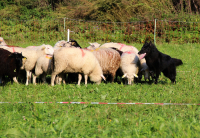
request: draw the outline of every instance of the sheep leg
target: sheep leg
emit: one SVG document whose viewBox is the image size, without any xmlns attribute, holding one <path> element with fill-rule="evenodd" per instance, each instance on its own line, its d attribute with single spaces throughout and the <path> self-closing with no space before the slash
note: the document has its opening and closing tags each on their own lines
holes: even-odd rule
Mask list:
<svg viewBox="0 0 200 138">
<path fill-rule="evenodd" d="M 55 83 L 58 84 L 59 84 L 59 76 L 57 75 L 55 79 Z"/>
<path fill-rule="evenodd" d="M 58 84 L 60 85 L 63 79 L 59 74 L 58 77 Z"/>
<path fill-rule="evenodd" d="M 18 84 L 17 78 L 15 77 L 13 77 L 13 81 Z"/>
<path fill-rule="evenodd" d="M 33 74 L 33 84 L 36 85 L 36 80 L 37 76 Z"/>
<path fill-rule="evenodd" d="M 43 73 L 41 77 L 42 77 L 43 84 L 44 83 L 46 83 L 46 73 Z"/>
<path fill-rule="evenodd" d="M 82 79 L 82 75 L 80 74 L 78 74 L 78 84 L 79 86 Z"/>
<path fill-rule="evenodd" d="M 62 79 L 63 84 L 66 84 L 65 78 L 65 74 L 63 74 Z"/>
<path fill-rule="evenodd" d="M 63 84 L 66 84 L 65 79 L 65 73 L 61 73 L 60 76 L 59 80 L 60 78 L 60 82 L 63 82 Z"/>
<path fill-rule="evenodd" d="M 52 72 L 51 79 L 51 86 L 55 86 L 54 85 L 55 78 L 57 74 L 54 72 L 53 74 Z"/>
<path fill-rule="evenodd" d="M 111 80 L 109 81 L 114 82 L 115 74 L 114 72 L 112 75 L 111 73 Z"/>
<path fill-rule="evenodd" d="M 88 75 L 84 75 L 85 80 L 85 84 L 87 87 L 87 83 Z"/>
<path fill-rule="evenodd" d="M 29 74 L 29 78 L 28 79 L 29 83 L 31 83 L 32 72 L 30 70 Z"/>
<path fill-rule="evenodd" d="M 26 71 L 26 84 L 27 86 L 29 82 L 30 72 L 31 71 Z"/>
</svg>

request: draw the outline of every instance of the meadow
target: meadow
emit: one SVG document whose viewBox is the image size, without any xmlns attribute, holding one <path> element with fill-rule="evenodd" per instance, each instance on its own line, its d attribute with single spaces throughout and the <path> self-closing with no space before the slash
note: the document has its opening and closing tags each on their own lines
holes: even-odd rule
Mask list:
<svg viewBox="0 0 200 138">
<path fill-rule="evenodd" d="M 0 102 L 11 102 L 9 103 L 0 103 L 0 137 L 35 137 L 39 138 L 44 137 L 63 137 L 112 137 L 117 138 L 126 137 L 156 137 L 161 138 L 182 137 L 199 137 L 200 133 L 200 105 L 116 105 L 72 104 L 60 104 L 56 102 L 88 102 L 133 103 L 200 103 L 199 90 L 200 90 L 199 79 L 200 81 L 199 71 L 200 67 L 199 60 L 200 49 L 199 44 L 178 44 L 163 44 L 157 44 L 157 48 L 162 52 L 179 59 L 183 60 L 183 65 L 177 67 L 177 84 L 171 84 L 170 80 L 162 75 L 160 77 L 157 85 L 141 80 L 143 82 L 131 85 L 126 85 L 122 83 L 109 83 L 103 82 L 99 85 L 89 83 L 86 87 L 82 81 L 80 88 L 76 84 L 56 85 L 53 87 L 48 84 L 39 84 L 35 85 L 31 84 L 26 87 L 24 83 L 16 84 L 7 83 L 5 86 L 0 86 Z M 25 47 L 32 44 L 29 42 L 25 43 L 20 43 L 14 44 Z M 79 42 L 82 47 L 89 46 L 86 41 Z M 135 44 L 131 44 L 140 50 L 143 44 Z M 53 102 L 51 103 L 35 103 L 33 102 Z M 57 42 L 46 42 L 53 45 Z M 14 103 L 16 102 L 25 102 L 23 103 Z"/>
</svg>

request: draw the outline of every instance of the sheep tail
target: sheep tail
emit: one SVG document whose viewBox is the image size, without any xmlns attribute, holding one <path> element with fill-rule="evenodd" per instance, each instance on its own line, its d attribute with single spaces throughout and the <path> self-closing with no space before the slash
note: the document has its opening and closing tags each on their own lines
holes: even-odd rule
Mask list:
<svg viewBox="0 0 200 138">
<path fill-rule="evenodd" d="M 182 60 L 174 58 L 172 58 L 176 66 L 182 65 L 183 64 Z"/>
<path fill-rule="evenodd" d="M 120 56 L 124 53 L 122 51 L 117 49 L 118 48 L 112 47 L 110 48 L 113 49 L 117 51 L 120 55 Z"/>
</svg>

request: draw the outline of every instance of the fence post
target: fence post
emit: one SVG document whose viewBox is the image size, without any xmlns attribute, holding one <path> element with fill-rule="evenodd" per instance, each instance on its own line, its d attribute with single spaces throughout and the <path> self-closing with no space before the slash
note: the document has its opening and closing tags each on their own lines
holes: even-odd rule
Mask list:
<svg viewBox="0 0 200 138">
<path fill-rule="evenodd" d="M 154 31 L 154 44 L 156 44 L 156 20 L 155 18 L 155 22 Z"/>
<path fill-rule="evenodd" d="M 65 19 L 67 18 L 64 18 L 64 33 L 65 31 Z"/>
<path fill-rule="evenodd" d="M 67 42 L 69 42 L 69 39 L 70 35 L 69 37 L 70 33 L 70 30 L 68 29 Z"/>
</svg>

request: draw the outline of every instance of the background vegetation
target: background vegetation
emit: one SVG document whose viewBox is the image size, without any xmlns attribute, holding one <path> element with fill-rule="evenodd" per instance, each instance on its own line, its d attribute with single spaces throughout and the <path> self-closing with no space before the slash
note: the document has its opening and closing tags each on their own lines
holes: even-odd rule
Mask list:
<svg viewBox="0 0 200 138">
<path fill-rule="evenodd" d="M 4 0 L 0 2 L 0 10 L 1 14 L 0 21 L 0 34 L 10 45 L 16 42 L 33 41 L 41 43 L 47 41 L 55 41 L 67 38 L 66 28 L 72 30 L 71 36 L 75 39 L 80 39 L 90 41 L 102 41 L 107 42 L 111 41 L 133 43 L 142 43 L 147 40 L 154 40 L 154 31 L 155 27 L 154 19 L 157 19 L 156 38 L 157 42 L 170 42 L 182 44 L 183 43 L 199 43 L 200 35 L 200 24 L 199 20 L 200 4 L 199 0 L 174 0 L 170 1 L 166 0 L 61 0 L 57 1 L 51 0 Z"/>
<path fill-rule="evenodd" d="M 1 18 L 7 18 L 16 19 L 27 20 L 35 18 L 39 19 L 44 18 L 65 18 L 63 17 L 82 19 L 88 20 L 109 21 L 117 21 L 121 22 L 132 21 L 151 20 L 155 18 L 160 19 L 176 20 L 197 21 L 196 19 L 198 19 L 200 10 L 200 1 L 198 0 L 137 0 L 1 0 L 0 5 Z"/>
</svg>

